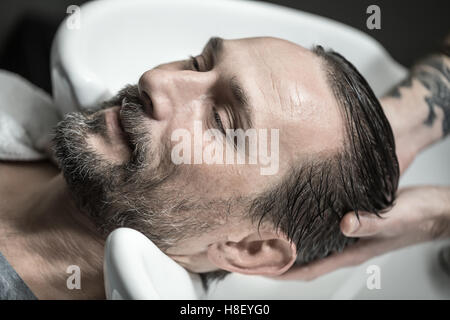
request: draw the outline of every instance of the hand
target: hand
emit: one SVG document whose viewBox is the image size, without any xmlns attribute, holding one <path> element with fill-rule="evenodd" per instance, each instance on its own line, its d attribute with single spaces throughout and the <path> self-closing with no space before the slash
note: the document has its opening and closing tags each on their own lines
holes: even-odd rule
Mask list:
<svg viewBox="0 0 450 320">
<path fill-rule="evenodd" d="M 372 258 L 393 250 L 415 244 L 440 238 L 450 237 L 450 187 L 436 187 L 427 186 L 423 187 L 410 187 L 399 190 L 396 203 L 390 211 L 381 214 L 382 219 L 370 213 L 360 212 L 360 222 L 353 212 L 347 213 L 341 221 L 341 230 L 347 237 L 359 237 L 358 242 L 346 248 L 340 253 L 336 253 L 326 258 L 316 261 L 304 266 L 294 266 L 282 275 L 272 278 L 287 280 L 312 280 L 322 275 L 343 267 L 358 265 Z"/>
</svg>

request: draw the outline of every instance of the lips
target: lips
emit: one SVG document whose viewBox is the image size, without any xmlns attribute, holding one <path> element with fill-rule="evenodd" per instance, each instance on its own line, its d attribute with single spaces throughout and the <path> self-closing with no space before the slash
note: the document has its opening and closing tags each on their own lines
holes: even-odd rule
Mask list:
<svg viewBox="0 0 450 320">
<path fill-rule="evenodd" d="M 120 131 L 124 134 L 126 133 L 122 124 L 120 112 L 121 111 L 121 107 L 119 107 L 116 113 L 117 120 Z"/>
<path fill-rule="evenodd" d="M 113 137 L 120 140 L 125 141 L 125 132 L 121 123 L 120 116 L 120 111 L 121 107 L 115 107 L 105 111 L 105 119 L 107 126 Z"/>
</svg>

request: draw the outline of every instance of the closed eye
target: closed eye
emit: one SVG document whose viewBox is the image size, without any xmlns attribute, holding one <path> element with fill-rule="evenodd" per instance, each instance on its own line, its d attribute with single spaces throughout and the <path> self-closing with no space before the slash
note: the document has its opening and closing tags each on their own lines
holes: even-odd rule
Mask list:
<svg viewBox="0 0 450 320">
<path fill-rule="evenodd" d="M 211 110 L 213 110 L 213 114 L 215 123 L 216 124 L 218 129 L 224 134 L 225 134 L 225 131 L 223 123 L 221 118 L 220 115 L 215 107 Z"/>
<path fill-rule="evenodd" d="M 212 61 L 211 60 L 211 55 L 206 51 L 205 51 L 195 57 L 191 55 L 190 54 L 188 63 L 190 68 L 190 69 L 199 72 L 206 72 L 212 69 L 213 65 Z"/>
<path fill-rule="evenodd" d="M 189 55 L 190 62 L 192 69 L 199 72 L 201 71 L 200 68 L 199 62 L 197 58 L 198 57 L 190 56 Z"/>
</svg>

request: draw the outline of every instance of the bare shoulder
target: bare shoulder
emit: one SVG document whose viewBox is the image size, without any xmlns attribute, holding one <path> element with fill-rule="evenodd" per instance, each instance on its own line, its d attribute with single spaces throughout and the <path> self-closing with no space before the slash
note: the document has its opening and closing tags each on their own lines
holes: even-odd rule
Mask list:
<svg viewBox="0 0 450 320">
<path fill-rule="evenodd" d="M 59 169 L 49 161 L 21 162 L 10 162 L 0 161 L 0 199 L 4 198 L 28 191 L 40 184 L 46 182 L 59 173 Z"/>
<path fill-rule="evenodd" d="M 14 207 L 23 201 L 24 196 L 43 185 L 57 175 L 59 171 L 52 163 L 46 161 L 32 162 L 8 162 L 0 161 L 0 252 L 4 251 L 4 239 L 10 226 L 11 217 L 16 215 Z"/>
</svg>

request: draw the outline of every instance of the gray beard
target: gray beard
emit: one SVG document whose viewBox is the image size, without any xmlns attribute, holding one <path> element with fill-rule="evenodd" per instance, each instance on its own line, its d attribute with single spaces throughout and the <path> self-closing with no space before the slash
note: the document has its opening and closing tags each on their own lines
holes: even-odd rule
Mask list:
<svg viewBox="0 0 450 320">
<path fill-rule="evenodd" d="M 163 215 L 167 208 L 177 206 L 173 202 L 174 197 L 167 190 L 166 183 L 174 173 L 174 169 L 170 162 L 166 161 L 156 163 L 155 159 L 161 159 L 160 155 L 151 154 L 150 150 L 151 140 L 148 128 L 143 125 L 146 116 L 136 86 L 127 86 L 113 98 L 101 105 L 99 109 L 104 109 L 114 106 L 122 106 L 121 113 L 122 124 L 131 152 L 130 159 L 124 164 L 114 164 L 102 158 L 87 142 L 87 138 L 91 135 L 99 135 L 107 140 L 106 126 L 103 114 L 93 111 L 70 113 L 57 125 L 53 141 L 54 152 L 77 207 L 91 218 L 101 235 L 105 237 L 114 229 L 120 227 L 130 227 L 143 233 L 161 248 L 166 248 L 174 244 L 182 234 L 173 233 L 173 222 L 168 215 Z"/>
</svg>

